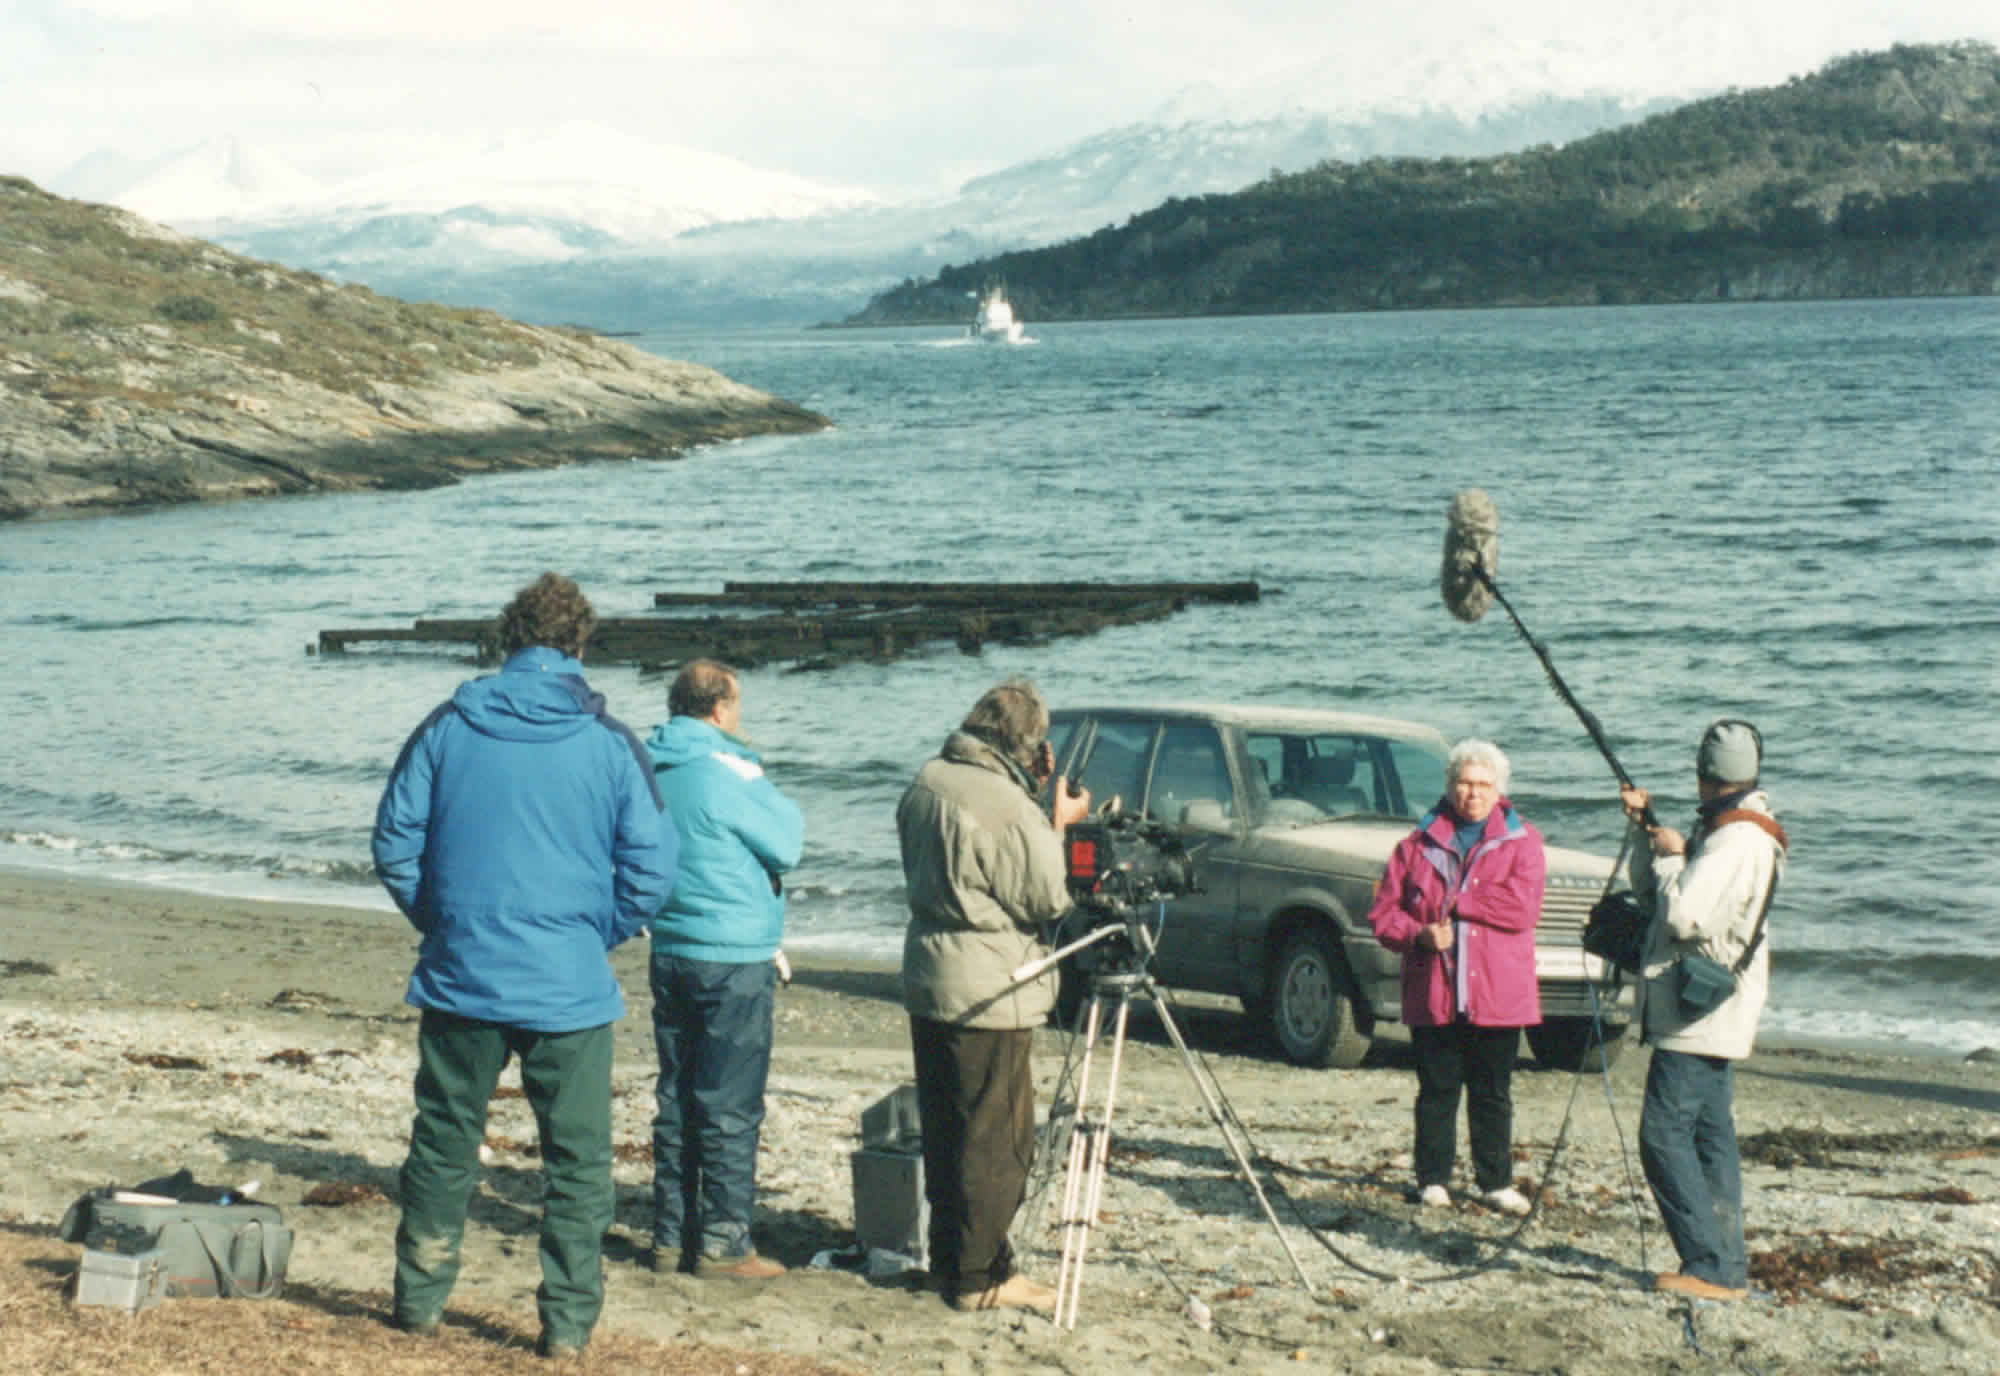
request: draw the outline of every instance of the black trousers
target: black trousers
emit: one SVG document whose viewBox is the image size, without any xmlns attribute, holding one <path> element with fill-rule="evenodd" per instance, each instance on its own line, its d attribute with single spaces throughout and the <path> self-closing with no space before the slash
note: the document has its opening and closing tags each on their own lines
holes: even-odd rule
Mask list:
<svg viewBox="0 0 2000 1376">
<path fill-rule="evenodd" d="M 1032 1029 L 972 1029 L 912 1016 L 911 1031 L 922 1132 L 931 1274 L 940 1279 L 946 1299 L 999 1284 L 1013 1273 L 1013 1259 L 1006 1235 L 1024 1197 L 1035 1146 L 1033 1088 L 1031 1068 Z"/>
<path fill-rule="evenodd" d="M 1511 1074 L 1519 1043 L 1520 1029 L 1484 1027 L 1457 1022 L 1441 1026 L 1411 1026 L 1420 1086 L 1415 1105 L 1415 1163 L 1418 1186 L 1449 1185 L 1455 1158 L 1456 1119 L 1462 1090 L 1466 1096 L 1468 1133 L 1477 1187 L 1484 1193 L 1511 1185 Z"/>
</svg>

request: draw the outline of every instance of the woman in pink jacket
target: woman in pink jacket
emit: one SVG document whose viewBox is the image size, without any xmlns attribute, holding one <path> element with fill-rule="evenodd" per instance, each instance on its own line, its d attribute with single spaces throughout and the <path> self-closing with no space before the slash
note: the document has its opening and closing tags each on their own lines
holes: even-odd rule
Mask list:
<svg viewBox="0 0 2000 1376">
<path fill-rule="evenodd" d="M 1506 796 L 1511 766 L 1502 752 L 1488 741 L 1466 740 L 1449 752 L 1444 798 L 1393 851 L 1368 917 L 1379 942 L 1402 956 L 1402 1020 L 1410 1027 L 1420 1082 L 1415 1108 L 1416 1199 L 1424 1206 L 1449 1205 L 1459 1099 L 1464 1090 L 1475 1183 L 1485 1203 L 1508 1214 L 1527 1214 L 1530 1202 L 1512 1185 L 1510 1082 L 1521 1027 L 1541 1022 L 1535 966 L 1535 931 L 1544 890 L 1545 860 L 1540 833 L 1517 814 Z"/>
</svg>

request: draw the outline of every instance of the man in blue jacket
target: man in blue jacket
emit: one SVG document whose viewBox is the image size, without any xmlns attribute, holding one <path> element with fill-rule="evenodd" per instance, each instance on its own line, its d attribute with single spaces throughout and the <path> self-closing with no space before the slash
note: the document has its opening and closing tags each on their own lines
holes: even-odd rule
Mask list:
<svg viewBox="0 0 2000 1376">
<path fill-rule="evenodd" d="M 655 729 L 646 744 L 681 843 L 681 881 L 653 923 L 650 977 L 659 1071 L 653 1136 L 652 1268 L 762 1279 L 783 1273 L 782 1265 L 757 1253 L 750 1237 L 758 1146 L 772 1043 L 773 1005 L 785 909 L 780 876 L 799 863 L 803 838 L 802 812 L 764 774 L 758 754 L 740 738 L 741 696 L 737 674 L 721 662 L 698 660 L 686 664 L 669 689 L 669 720 Z"/>
<path fill-rule="evenodd" d="M 522 1088 L 537 1118 L 545 1179 L 538 1300 L 543 1356 L 581 1352 L 602 1309 L 601 1237 L 613 1219 L 611 1112 L 612 1025 L 625 1008 L 607 953 L 643 930 L 674 885 L 680 842 L 660 803 L 643 746 L 585 683 L 580 661 L 596 616 L 573 580 L 547 572 L 516 595 L 501 617 L 502 670 L 462 684 L 406 741 L 380 801 L 371 843 L 377 873 L 422 938 L 406 1000 L 422 1010 L 413 1126 L 402 1178 L 392 1323 L 415 1334 L 434 1333 L 458 1273 L 466 1210 L 477 1176 L 488 1102 L 509 1058 L 519 1058 Z"/>
</svg>

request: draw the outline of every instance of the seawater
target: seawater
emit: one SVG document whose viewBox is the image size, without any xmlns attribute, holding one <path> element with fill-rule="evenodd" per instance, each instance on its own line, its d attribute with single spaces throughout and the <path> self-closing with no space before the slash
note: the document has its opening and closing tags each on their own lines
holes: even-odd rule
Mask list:
<svg viewBox="0 0 2000 1376">
<path fill-rule="evenodd" d="M 388 907 L 368 872 L 367 833 L 385 772 L 411 726 L 476 667 L 437 649 L 309 655 L 318 630 L 490 614 L 544 567 L 576 575 L 604 615 L 642 614 L 657 590 L 717 590 L 725 579 L 1259 580 L 1265 597 L 1081 638 L 799 673 L 770 667 L 746 675 L 745 726 L 809 819 L 807 857 L 790 890 L 793 947 L 892 960 L 904 918 L 892 816 L 899 790 L 985 685 L 1030 674 L 1056 703 L 1203 699 L 1352 707 L 1497 739 L 1514 759 L 1516 803 L 1556 842 L 1614 853 L 1622 836 L 1612 773 L 1498 606 L 1472 626 L 1450 618 L 1437 593 L 1445 505 L 1459 488 L 1484 487 L 1502 512 L 1500 586 L 1629 770 L 1683 827 L 1693 809 L 1692 743 L 1713 716 L 1747 715 L 1764 729 L 1768 785 L 1795 841 L 1789 876 L 1772 916 L 1775 1032 L 1956 1051 L 2000 1044 L 2000 916 L 1994 909 L 1995 667 L 2000 661 L 2000 302 L 1979 300 L 1334 316 L 1030 326 L 1031 344 L 980 348 L 951 330 L 663 332 L 638 341 L 817 408 L 837 422 L 826 434 L 716 446 L 677 460 L 475 479 L 432 492 L 323 496 L 0 527 L 0 581 L 10 670 L 0 688 L 11 744 L 0 758 L 0 862 L 229 894 Z M 616 712 L 642 732 L 664 713 L 665 682 L 624 666 L 592 671 Z"/>
</svg>

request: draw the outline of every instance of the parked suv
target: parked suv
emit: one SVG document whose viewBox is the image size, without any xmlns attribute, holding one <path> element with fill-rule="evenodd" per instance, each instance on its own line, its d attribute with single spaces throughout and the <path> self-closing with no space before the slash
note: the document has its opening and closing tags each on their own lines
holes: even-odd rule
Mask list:
<svg viewBox="0 0 2000 1376">
<path fill-rule="evenodd" d="M 1302 1065 L 1352 1067 L 1366 1054 L 1376 1025 L 1400 1019 L 1400 961 L 1374 938 L 1366 916 L 1392 849 L 1443 793 L 1448 741 L 1427 725 L 1344 712 L 1228 705 L 1061 709 L 1052 713 L 1051 737 L 1063 770 L 1089 788 L 1095 808 L 1110 802 L 1176 827 L 1195 856 L 1199 890 L 1167 903 L 1152 973 L 1168 987 L 1235 996 L 1252 1018 L 1267 1024 L 1284 1056 Z M 1606 1064 L 1615 1055 L 1633 1006 L 1630 987 L 1609 988 L 1611 970 L 1580 947 L 1583 924 L 1614 866 L 1609 858 L 1549 845 L 1546 890 L 1537 932 L 1536 964 L 1544 1022 L 1526 1033 L 1531 1051 L 1545 1065 L 1566 1068 Z M 1601 1048 L 1591 1036 L 1593 980 L 1605 1022 Z M 1072 1006 L 1080 991 L 1072 973 L 1065 1002 Z"/>
</svg>

